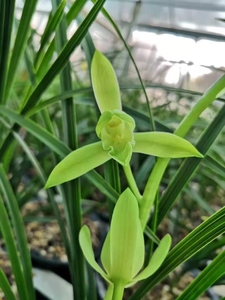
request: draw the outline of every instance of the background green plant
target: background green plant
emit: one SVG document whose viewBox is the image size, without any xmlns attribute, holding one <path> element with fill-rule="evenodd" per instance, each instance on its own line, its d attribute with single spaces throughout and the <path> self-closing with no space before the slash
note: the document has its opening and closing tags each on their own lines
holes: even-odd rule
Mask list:
<svg viewBox="0 0 225 300">
<path fill-rule="evenodd" d="M 0 1 L 0 97 L 0 180 L 1 207 L 0 226 L 13 267 L 15 278 L 20 278 L 17 284 L 20 299 L 34 299 L 34 293 L 31 283 L 31 265 L 19 209 L 42 189 L 50 172 L 56 163 L 77 147 L 96 141 L 95 128 L 99 113 L 96 107 L 89 79 L 90 63 L 96 47 L 88 30 L 106 1 L 98 0 L 88 15 L 84 18 L 80 11 L 87 1 L 76 1 L 71 5 L 65 1 L 52 0 L 53 11 L 49 13 L 48 22 L 38 44 L 37 39 L 38 33 L 29 25 L 35 12 L 37 0 L 25 0 L 20 20 L 15 17 L 15 0 Z M 218 105 L 210 105 L 224 87 L 224 78 L 208 92 L 208 102 L 205 106 L 210 112 L 211 117 L 200 117 L 186 137 L 192 142 L 206 155 L 203 160 L 191 159 L 171 161 L 162 178 L 158 200 L 146 233 L 149 238 L 149 247 L 154 248 L 154 244 L 162 234 L 162 224 L 157 231 L 159 223 L 164 220 L 169 223 L 169 231 L 173 236 L 174 246 L 165 262 L 154 277 L 145 280 L 130 299 L 141 299 L 145 294 L 178 266 L 186 261 L 181 273 L 191 270 L 198 264 L 200 269 L 206 260 L 213 260 L 212 266 L 209 265 L 179 299 L 195 299 L 210 286 L 220 279 L 222 283 L 225 268 L 216 268 L 223 259 L 223 252 L 217 256 L 224 243 L 224 209 L 214 212 L 223 205 L 225 168 L 224 139 L 224 106 L 218 111 Z M 93 192 L 101 190 L 102 200 L 98 205 L 101 209 L 108 206 L 111 213 L 120 192 L 127 184 L 125 178 L 121 177 L 121 187 L 118 179 L 119 169 L 117 164 L 110 162 L 103 169 L 93 170 L 77 181 L 47 191 L 48 201 L 61 230 L 64 244 L 68 255 L 71 275 L 74 288 L 74 299 L 96 299 L 96 289 L 91 283 L 93 279 L 92 269 L 88 268 L 90 281 L 85 284 L 84 273 L 86 269 L 77 239 L 81 224 L 81 207 L 82 199 L 88 199 L 96 211 Z M 138 131 L 157 130 L 172 132 L 177 129 L 185 114 L 201 96 L 188 91 L 167 88 L 164 93 L 166 102 L 163 106 L 157 104 L 157 99 L 152 99 L 150 108 L 146 90 L 153 90 L 160 87 L 146 84 L 145 90 L 138 72 L 136 81 L 121 83 L 122 99 L 125 111 L 135 118 Z M 137 154 L 132 158 L 132 168 L 138 186 L 141 192 L 156 162 L 155 158 Z M 84 81 L 74 71 L 69 63 L 69 59 L 74 50 L 82 45 L 85 60 L 87 76 Z M 1 287 L 8 299 L 14 299 L 4 274 L 0 271 Z M 124 46 L 124 52 L 129 50 L 117 26 L 110 17 L 110 13 L 103 10 L 103 14 L 116 31 Z M 62 196 L 66 219 L 65 223 L 54 200 L 56 193 Z M 67 40 L 66 32 L 69 25 L 75 18 L 79 24 L 78 30 Z M 29 176 L 29 184 L 24 184 L 25 175 L 29 175 L 32 167 L 34 171 L 33 176 Z M 180 101 L 184 96 L 187 101 L 182 113 Z M 113 62 L 118 52 L 111 52 L 109 57 Z M 177 104 L 172 106 L 170 98 L 175 95 Z M 210 217 L 202 225 L 202 217 Z M 63 13 L 66 5 L 69 12 Z M 14 234 L 17 243 L 12 242 Z M 220 106 L 225 102 L 220 98 Z M 199 285 L 202 279 L 205 285 Z M 6 240 L 7 235 L 12 240 Z M 144 97 L 146 102 L 140 101 Z M 161 190 L 165 191 L 161 197 Z"/>
</svg>

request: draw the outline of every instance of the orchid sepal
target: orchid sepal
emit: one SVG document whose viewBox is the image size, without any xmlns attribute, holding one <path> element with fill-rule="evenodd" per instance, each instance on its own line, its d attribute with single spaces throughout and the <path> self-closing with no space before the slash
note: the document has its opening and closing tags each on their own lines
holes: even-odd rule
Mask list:
<svg viewBox="0 0 225 300">
<path fill-rule="evenodd" d="M 107 58 L 98 51 L 96 50 L 94 54 L 91 67 L 91 71 L 92 85 L 96 101 L 101 112 L 102 113 L 107 110 L 112 110 L 116 109 L 118 110 L 122 110 L 120 91 L 119 86 L 115 72 L 111 64 Z"/>
<path fill-rule="evenodd" d="M 141 133 L 134 133 L 135 144 L 133 148 L 133 152 L 141 153 L 158 157 L 167 158 L 193 157 L 193 156 L 202 158 L 203 156 L 190 142 L 176 135 L 171 133 L 161 132 L 145 132 Z"/>
<path fill-rule="evenodd" d="M 55 167 L 51 173 L 45 186 L 47 188 L 57 185 L 61 184 L 68 181 L 76 178 L 82 175 L 104 163 L 110 159 L 110 157 L 106 151 L 102 147 L 102 142 L 97 142 L 92 144 L 84 146 L 72 152 L 68 155 Z"/>
</svg>

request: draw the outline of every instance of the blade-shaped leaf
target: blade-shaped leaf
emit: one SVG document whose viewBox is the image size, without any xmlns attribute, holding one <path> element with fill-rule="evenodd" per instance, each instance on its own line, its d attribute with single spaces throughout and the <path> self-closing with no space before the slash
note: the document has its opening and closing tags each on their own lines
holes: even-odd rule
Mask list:
<svg viewBox="0 0 225 300">
<path fill-rule="evenodd" d="M 16 243 L 13 232 L 7 212 L 2 199 L 1 192 L 0 195 L 0 227 L 4 240 L 12 267 L 12 271 L 15 277 L 15 279 L 18 291 L 19 297 L 20 299 L 29 300 L 29 297 L 27 292 L 27 288 L 21 263 L 20 260 L 19 254 L 17 250 Z"/>
<path fill-rule="evenodd" d="M 225 251 L 222 251 L 199 275 L 185 290 L 176 300 L 193 300 L 198 299 L 201 294 L 205 291 L 215 282 L 223 275 L 225 274 Z"/>
<path fill-rule="evenodd" d="M 159 212 L 158 221 L 160 223 L 173 204 L 175 202 L 176 198 L 195 170 L 201 161 L 201 159 L 195 158 L 189 158 L 184 161 L 182 165 L 173 178 L 163 195 L 159 204 Z M 225 125 L 225 120 L 224 116 L 225 112 L 225 105 L 220 110 L 217 115 L 213 121 L 206 129 L 203 133 L 197 144 L 197 148 L 205 155 L 212 144 Z"/>
<path fill-rule="evenodd" d="M 128 300 L 135 300 L 140 299 L 152 288 L 161 281 L 171 272 L 177 267 L 195 254 L 223 233 L 225 232 L 225 207 L 215 213 L 200 225 L 197 227 L 180 242 L 170 251 L 167 257 L 163 263 L 157 271 L 151 276 L 143 281 L 143 282 L 138 289 Z"/>
<path fill-rule="evenodd" d="M 6 1 L 1 1 L 0 4 L 0 50 L 1 48 L 0 55 L 0 103 L 5 103 L 5 99 L 4 95 L 6 90 L 8 61 L 10 53 L 10 46 L 11 38 L 13 23 L 14 18 L 15 0 L 10 0 Z"/>
<path fill-rule="evenodd" d="M 42 52 L 47 42 L 50 38 L 52 34 L 57 28 L 61 21 L 64 13 L 64 9 L 67 1 L 63 0 L 58 7 L 54 14 L 49 16 L 48 22 L 45 28 L 44 32 L 41 37 L 40 46 L 40 47 L 35 58 L 35 65 L 38 65 L 38 61 L 43 52 Z"/>
<path fill-rule="evenodd" d="M 69 154 L 70 150 L 67 146 L 46 130 L 33 121 L 25 117 L 24 116 L 14 112 L 6 107 L 2 105 L 0 105 L 0 114 L 1 114 L 7 117 L 12 121 L 17 123 L 22 127 L 23 127 L 28 131 L 34 136 L 36 137 L 48 146 L 56 153 L 63 157 L 67 154 Z"/>
<path fill-rule="evenodd" d="M 8 97 L 15 79 L 16 71 L 18 67 L 21 60 L 21 58 L 25 49 L 27 45 L 28 38 L 30 31 L 30 25 L 31 19 L 35 10 L 36 4 L 37 4 L 37 0 L 26 0 L 23 8 L 22 15 L 20 20 L 19 27 L 17 33 L 11 58 L 9 66 L 8 75 L 7 79 L 5 92 L 6 96 L 5 97 L 5 101 L 6 101 Z"/>
<path fill-rule="evenodd" d="M 3 292 L 7 300 L 16 300 L 15 295 L 14 295 L 10 285 L 7 278 L 6 277 L 1 268 L 0 270 L 0 288 Z"/>
<path fill-rule="evenodd" d="M 133 152 L 142 153 L 159 157 L 168 158 L 191 157 L 193 156 L 202 157 L 201 153 L 188 141 L 175 135 L 170 133 L 160 132 L 148 132 L 144 133 L 134 133 L 135 145 L 133 148 Z"/>
<path fill-rule="evenodd" d="M 76 47 L 80 44 L 87 32 L 89 28 L 95 19 L 98 13 L 101 9 L 104 4 L 105 0 L 99 0 L 94 6 L 89 13 L 77 30 L 65 46 L 51 67 L 46 73 L 38 85 L 32 93 L 27 101 L 26 105 L 22 108 L 22 113 L 25 114 L 38 102 L 40 97 L 42 94 L 53 80 L 67 64 L 70 56 Z"/>
<path fill-rule="evenodd" d="M 98 51 L 96 51 L 94 55 L 92 63 L 91 70 L 92 83 L 95 96 L 97 103 L 102 114 L 105 110 L 122 110 L 120 93 L 119 86 L 114 69 L 110 63 L 107 58 Z"/>
<path fill-rule="evenodd" d="M 104 163 L 110 159 L 107 152 L 103 150 L 101 142 L 97 142 L 80 148 L 72 152 L 61 161 L 53 170 L 49 177 L 45 187 L 46 188 L 61 184 L 70 180 L 77 178 L 100 165 Z"/>
<path fill-rule="evenodd" d="M 32 267 L 29 249 L 28 248 L 27 239 L 23 222 L 18 205 L 18 203 L 13 191 L 6 174 L 2 166 L 0 164 L 0 187 L 2 191 L 5 196 L 5 201 L 9 210 L 11 216 L 11 220 L 14 227 L 15 235 L 17 242 L 24 274 L 24 278 L 26 282 L 28 296 L 30 300 L 35 300 L 34 290 L 32 282 Z"/>
<path fill-rule="evenodd" d="M 69 24 L 75 19 L 76 19 L 77 16 L 80 11 L 87 1 L 88 0 L 82 0 L 78 1 L 74 1 L 69 10 L 66 16 L 67 22 Z"/>
</svg>

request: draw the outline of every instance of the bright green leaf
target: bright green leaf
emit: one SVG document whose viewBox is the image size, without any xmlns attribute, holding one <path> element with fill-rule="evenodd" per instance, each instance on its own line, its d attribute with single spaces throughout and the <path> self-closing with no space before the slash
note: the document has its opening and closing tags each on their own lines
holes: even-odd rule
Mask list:
<svg viewBox="0 0 225 300">
<path fill-rule="evenodd" d="M 93 58 L 92 62 L 91 71 L 92 83 L 95 96 L 98 105 L 101 112 L 102 113 L 107 110 L 122 110 L 120 92 L 118 83 L 115 72 L 113 68 L 107 58 L 98 51 L 96 51 Z"/>
<path fill-rule="evenodd" d="M 200 295 L 216 282 L 221 276 L 225 274 L 225 251 L 223 251 L 198 275 L 195 279 L 184 291 L 177 299 L 178 300 L 192 300 L 199 299 Z"/>
<path fill-rule="evenodd" d="M 97 142 L 80 148 L 72 152 L 61 161 L 53 170 L 49 177 L 45 187 L 46 188 L 61 184 L 68 181 L 76 178 L 84 174 L 98 166 L 104 163 L 110 159 L 106 151 L 104 151 L 102 147 L 101 142 Z"/>
<path fill-rule="evenodd" d="M 6 276 L 2 270 L 1 268 L 0 270 L 0 288 L 3 292 L 7 300 L 16 300 L 16 299 L 15 295 L 14 295 L 11 287 Z"/>
<path fill-rule="evenodd" d="M 203 157 L 201 153 L 188 141 L 175 135 L 170 133 L 160 132 L 147 132 L 143 133 L 134 133 L 135 145 L 132 152 L 142 153 L 159 157 L 168 158 L 193 157 L 191 156 Z"/>
</svg>

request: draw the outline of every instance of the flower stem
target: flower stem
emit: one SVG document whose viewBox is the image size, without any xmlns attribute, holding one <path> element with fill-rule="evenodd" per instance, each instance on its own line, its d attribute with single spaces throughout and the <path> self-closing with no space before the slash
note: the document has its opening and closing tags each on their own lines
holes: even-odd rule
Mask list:
<svg viewBox="0 0 225 300">
<path fill-rule="evenodd" d="M 112 300 L 121 300 L 123 299 L 124 289 L 124 285 L 119 284 L 115 284 L 114 286 Z"/>
<path fill-rule="evenodd" d="M 140 193 L 135 180 L 133 174 L 131 170 L 130 165 L 126 166 L 123 166 L 124 172 L 128 182 L 129 186 L 131 189 L 133 193 L 137 199 L 138 203 L 140 203 L 142 198 L 142 195 Z"/>
<path fill-rule="evenodd" d="M 155 197 L 158 190 L 159 185 L 165 170 L 171 158 L 159 158 L 156 163 L 146 185 L 143 195 L 140 208 L 140 218 L 143 230 L 145 227 L 148 220 L 150 211 L 154 203 Z M 193 125 L 204 110 L 218 97 L 220 92 L 224 89 L 225 83 L 225 75 L 224 75 L 207 90 L 185 118 L 183 120 L 180 124 L 177 129 L 174 133 L 180 137 L 184 137 L 188 132 Z"/>
</svg>

